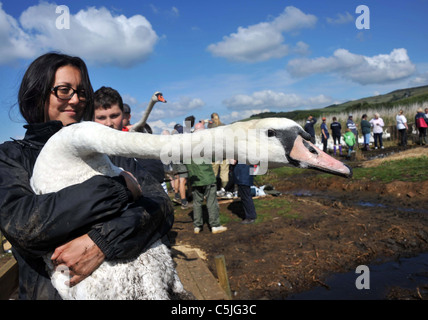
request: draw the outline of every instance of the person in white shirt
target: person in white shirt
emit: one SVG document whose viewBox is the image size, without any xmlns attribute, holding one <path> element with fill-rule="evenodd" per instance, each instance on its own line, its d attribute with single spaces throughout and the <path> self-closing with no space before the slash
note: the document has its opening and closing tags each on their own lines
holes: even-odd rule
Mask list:
<svg viewBox="0 0 428 320">
<path fill-rule="evenodd" d="M 382 138 L 384 123 L 383 119 L 379 117 L 379 113 L 375 113 L 374 117 L 370 122 L 371 126 L 373 127 L 374 141 L 375 149 L 378 149 L 378 144 L 379 142 L 379 146 L 382 150 L 384 148 Z"/>
<path fill-rule="evenodd" d="M 407 121 L 406 117 L 404 115 L 403 110 L 400 110 L 396 117 L 397 127 L 397 129 L 399 133 L 400 145 L 404 147 L 407 146 L 407 132 L 408 128 Z"/>
</svg>

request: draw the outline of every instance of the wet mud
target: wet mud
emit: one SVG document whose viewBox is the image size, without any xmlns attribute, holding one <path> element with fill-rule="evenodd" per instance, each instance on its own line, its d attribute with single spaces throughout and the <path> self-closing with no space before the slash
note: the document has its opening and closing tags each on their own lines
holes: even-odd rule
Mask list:
<svg viewBox="0 0 428 320">
<path fill-rule="evenodd" d="M 193 234 L 192 210 L 176 209 L 176 219 L 170 237 L 172 243 L 191 245 L 205 252 L 208 265 L 213 274 L 217 274 L 214 257 L 218 255 L 224 255 L 233 299 L 239 300 L 252 299 L 267 299 L 274 300 L 299 299 L 428 299 L 428 180 L 421 182 L 407 182 L 397 181 L 388 183 L 332 177 L 321 177 L 319 172 L 306 170 L 304 174 L 288 178 L 275 185 L 275 189 L 281 192 L 281 196 L 268 196 L 257 200 L 263 205 L 263 201 L 281 203 L 280 207 L 270 209 L 270 218 L 251 225 L 241 225 L 239 217 L 243 215 L 239 201 L 220 204 L 222 214 L 237 218 L 227 222 L 228 232 L 212 235 L 207 227 L 198 235 Z M 369 272 L 370 289 L 357 289 L 356 281 L 364 273 L 355 273 L 359 265 L 367 265 Z M 365 160 L 350 159 L 350 166 L 361 166 Z M 285 216 L 281 210 L 285 205 L 290 209 Z M 388 157 L 399 152 L 394 150 Z"/>
</svg>

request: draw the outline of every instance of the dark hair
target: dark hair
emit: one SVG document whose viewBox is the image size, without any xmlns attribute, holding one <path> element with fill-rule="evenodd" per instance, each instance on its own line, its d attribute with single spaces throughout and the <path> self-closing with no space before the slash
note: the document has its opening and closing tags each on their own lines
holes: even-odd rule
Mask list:
<svg viewBox="0 0 428 320">
<path fill-rule="evenodd" d="M 120 109 L 124 112 L 123 102 L 122 98 L 118 91 L 112 88 L 103 86 L 94 93 L 94 105 L 95 109 L 97 109 L 101 107 L 105 109 L 109 108 L 113 105 L 118 104 Z"/>
<path fill-rule="evenodd" d="M 195 117 L 192 115 L 185 118 L 185 125 L 188 126 L 186 125 L 190 123 L 190 127 L 193 127 L 195 122 Z"/>
<path fill-rule="evenodd" d="M 81 84 L 80 88 L 86 92 L 86 104 L 82 119 L 87 121 L 92 120 L 93 114 L 93 91 L 86 65 L 82 59 L 78 57 L 74 57 L 63 54 L 51 52 L 43 55 L 32 62 L 26 71 L 22 80 L 18 95 L 18 102 L 20 112 L 28 124 L 45 122 L 45 107 L 46 103 L 49 99 L 57 70 L 62 67 L 67 66 L 73 66 L 80 70 L 81 76 Z"/>
</svg>

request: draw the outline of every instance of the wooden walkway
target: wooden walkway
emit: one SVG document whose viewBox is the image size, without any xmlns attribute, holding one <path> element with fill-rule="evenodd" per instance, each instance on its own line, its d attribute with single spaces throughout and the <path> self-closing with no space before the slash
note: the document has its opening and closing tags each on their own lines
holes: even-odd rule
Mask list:
<svg viewBox="0 0 428 320">
<path fill-rule="evenodd" d="M 230 300 L 227 294 L 221 287 L 217 279 L 213 275 L 202 258 L 196 250 L 183 246 L 173 246 L 172 248 L 174 261 L 177 263 L 176 269 L 185 289 L 193 294 L 197 300 Z"/>
</svg>

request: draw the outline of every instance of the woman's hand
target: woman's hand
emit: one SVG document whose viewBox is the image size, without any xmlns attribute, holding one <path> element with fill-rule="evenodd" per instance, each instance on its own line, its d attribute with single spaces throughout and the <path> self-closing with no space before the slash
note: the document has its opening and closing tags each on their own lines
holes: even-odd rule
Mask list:
<svg viewBox="0 0 428 320">
<path fill-rule="evenodd" d="M 131 173 L 127 171 L 123 171 L 119 174 L 124 177 L 127 185 L 127 187 L 131 192 L 133 196 L 134 201 L 138 199 L 142 194 L 142 190 L 137 180 L 132 173 Z"/>
<path fill-rule="evenodd" d="M 69 285 L 71 287 L 77 284 L 90 275 L 94 271 L 95 271 L 105 258 L 104 254 L 88 235 L 83 235 L 57 248 L 56 249 L 51 257 L 52 262 L 55 266 L 64 265 L 69 269 L 70 278 Z"/>
</svg>

